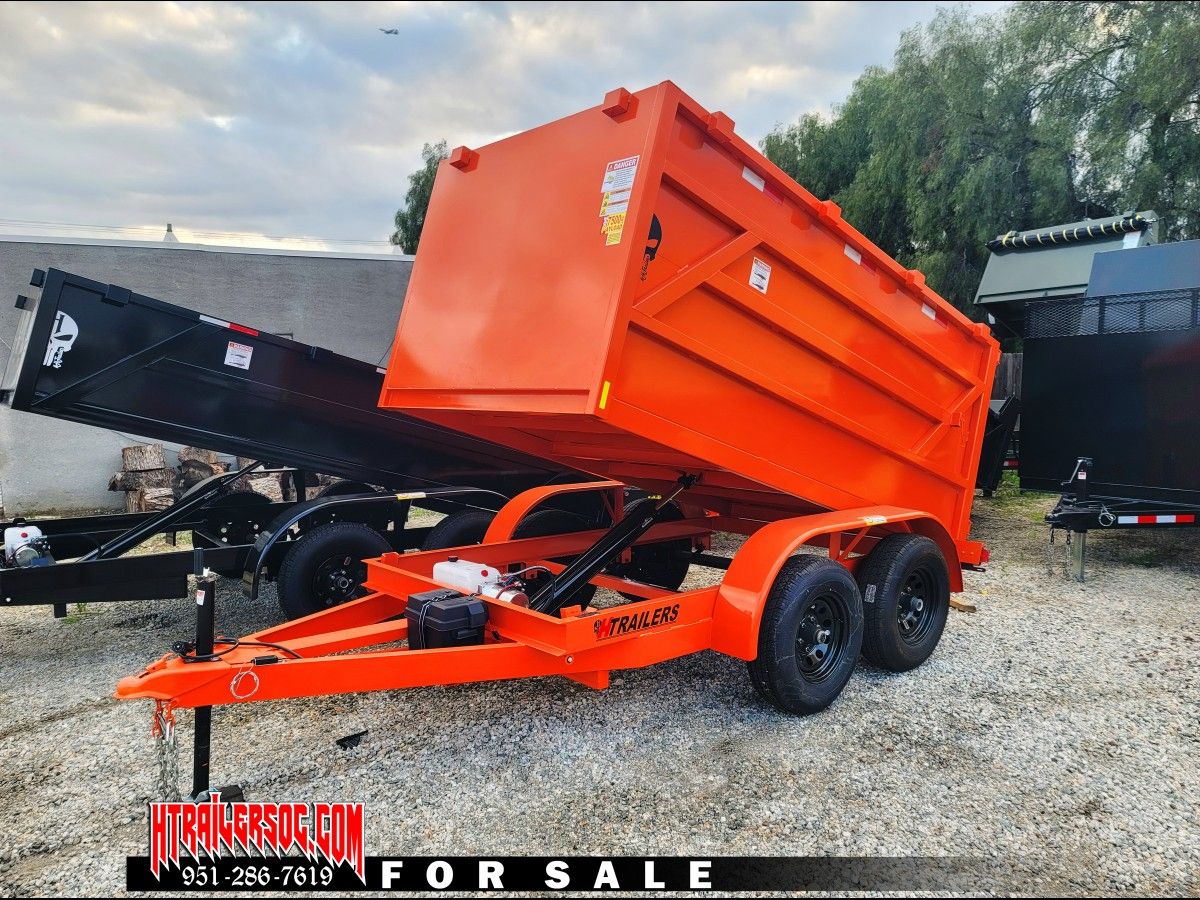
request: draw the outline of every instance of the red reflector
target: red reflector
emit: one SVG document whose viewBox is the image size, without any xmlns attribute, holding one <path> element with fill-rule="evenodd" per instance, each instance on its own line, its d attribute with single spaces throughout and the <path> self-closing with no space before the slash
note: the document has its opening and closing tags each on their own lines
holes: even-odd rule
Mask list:
<svg viewBox="0 0 1200 900">
<path fill-rule="evenodd" d="M 27 532 L 21 532 L 20 535 L 21 538 L 28 538 L 28 536 L 29 536 Z"/>
<path fill-rule="evenodd" d="M 258 336 L 260 331 L 234 323 L 230 323 L 228 327 L 233 330 L 253 336 Z"/>
<path fill-rule="evenodd" d="M 981 557 L 980 555 L 981 564 L 987 564 L 990 560 L 990 551 L 986 547 L 981 549 Z"/>
<path fill-rule="evenodd" d="M 1177 523 L 1195 523 L 1195 515 L 1187 514 L 1189 515 L 1179 515 L 1175 518 Z"/>
</svg>

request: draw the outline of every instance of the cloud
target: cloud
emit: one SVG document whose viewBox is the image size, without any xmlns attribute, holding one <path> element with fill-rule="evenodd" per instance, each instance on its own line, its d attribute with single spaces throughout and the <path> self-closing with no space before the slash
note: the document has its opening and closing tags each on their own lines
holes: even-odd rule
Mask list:
<svg viewBox="0 0 1200 900">
<path fill-rule="evenodd" d="M 424 142 L 442 139 L 476 146 L 594 104 L 613 86 L 639 88 L 670 77 L 709 108 L 727 111 L 745 138 L 755 142 L 774 125 L 840 101 L 864 65 L 887 63 L 902 30 L 934 15 L 934 3 L 332 3 L 326 4 L 244 3 L 0 4 L 0 32 L 12 36 L 0 66 L 0 218 L 148 226 L 173 221 L 182 229 L 383 240 Z"/>
</svg>

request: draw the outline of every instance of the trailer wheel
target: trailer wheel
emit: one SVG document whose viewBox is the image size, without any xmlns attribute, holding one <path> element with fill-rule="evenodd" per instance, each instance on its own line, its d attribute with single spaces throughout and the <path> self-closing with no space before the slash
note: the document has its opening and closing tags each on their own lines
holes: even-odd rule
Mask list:
<svg viewBox="0 0 1200 900">
<path fill-rule="evenodd" d="M 582 516 L 566 511 L 553 508 L 545 508 L 534 511 L 521 520 L 513 532 L 514 539 L 550 536 L 588 530 L 590 525 Z M 564 605 L 576 604 L 585 608 L 589 606 L 597 590 L 595 586 L 589 584 L 579 589 Z M 539 589 L 542 585 L 542 578 L 549 577 L 542 573 L 540 577 L 533 580 L 530 584 L 530 592 Z M 572 558 L 561 558 L 553 561 L 568 564 Z"/>
<path fill-rule="evenodd" d="M 495 516 L 494 512 L 477 509 L 465 509 L 446 516 L 431 529 L 422 546 L 422 550 L 436 550 L 481 543 L 491 523 Z"/>
<path fill-rule="evenodd" d="M 859 569 L 858 579 L 864 601 L 865 624 L 862 653 L 871 663 L 893 672 L 907 671 L 918 666 L 930 656 L 939 641 L 947 620 L 950 594 L 949 577 L 945 557 L 934 541 L 927 537 L 911 534 L 893 534 L 884 538 L 868 555 Z"/>
<path fill-rule="evenodd" d="M 284 556 L 277 579 L 279 601 L 286 618 L 293 619 L 308 615 L 365 595 L 362 585 L 366 577 L 366 567 L 363 560 L 377 557 L 392 550 L 391 544 L 380 534 L 365 524 L 349 522 L 334 522 L 315 528 L 293 543 Z"/>
<path fill-rule="evenodd" d="M 760 628 L 757 659 L 749 664 L 752 684 L 782 711 L 806 715 L 825 709 L 836 699 L 851 676 L 860 652 L 863 632 L 862 604 L 857 585 L 847 569 L 825 557 L 797 556 L 786 561 L 768 594 Z"/>
</svg>

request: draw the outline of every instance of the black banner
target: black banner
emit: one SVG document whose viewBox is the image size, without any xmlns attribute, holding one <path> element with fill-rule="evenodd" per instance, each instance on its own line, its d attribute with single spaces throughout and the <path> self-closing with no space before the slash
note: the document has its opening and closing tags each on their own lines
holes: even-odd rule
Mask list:
<svg viewBox="0 0 1200 900">
<path fill-rule="evenodd" d="M 985 875 L 983 860 L 966 858 L 757 857 L 367 857 L 362 881 L 352 868 L 299 857 L 224 857 L 181 860 L 180 865 L 160 869 L 157 878 L 151 871 L 149 856 L 127 857 L 127 889 L 133 891 L 431 891 L 625 891 L 643 893 L 650 891 L 904 891 L 976 892 L 995 887 Z"/>
</svg>

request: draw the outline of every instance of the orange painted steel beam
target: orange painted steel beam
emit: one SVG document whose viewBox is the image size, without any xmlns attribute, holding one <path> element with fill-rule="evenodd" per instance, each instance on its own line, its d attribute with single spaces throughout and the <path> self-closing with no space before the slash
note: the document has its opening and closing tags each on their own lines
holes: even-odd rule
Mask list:
<svg viewBox="0 0 1200 900">
<path fill-rule="evenodd" d="M 475 646 L 438 649 L 353 653 L 296 659 L 258 647 L 239 647 L 217 661 L 186 663 L 176 657 L 164 657 L 141 674 L 120 680 L 116 694 L 119 699 L 145 698 L 171 701 L 176 707 L 189 707 L 550 675 L 571 677 L 647 665 L 706 649 L 711 639 L 711 620 L 716 588 L 652 599 L 567 619 L 559 619 L 489 599 L 489 631 L 498 631 L 504 640 Z M 340 648 L 367 637 L 365 629 L 352 629 L 352 633 L 328 634 L 327 642 Z M 623 619 L 654 621 L 658 612 L 660 623 L 628 631 L 618 631 L 613 623 Z M 273 655 L 280 661 L 256 666 L 252 660 Z"/>
</svg>

